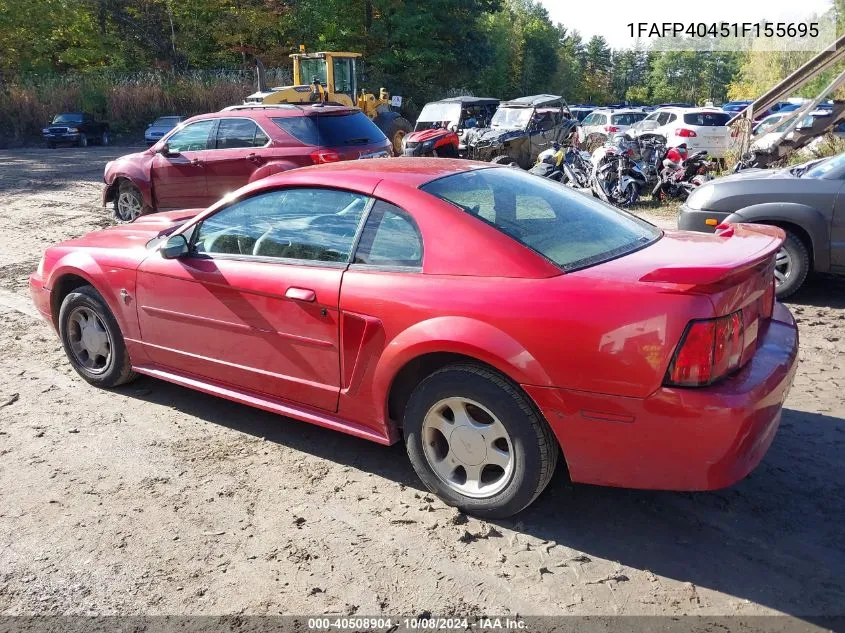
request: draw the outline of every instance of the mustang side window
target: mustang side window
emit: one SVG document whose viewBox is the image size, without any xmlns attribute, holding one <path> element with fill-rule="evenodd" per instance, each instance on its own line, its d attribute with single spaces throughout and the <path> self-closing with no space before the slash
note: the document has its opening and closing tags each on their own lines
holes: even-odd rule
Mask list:
<svg viewBox="0 0 845 633">
<path fill-rule="evenodd" d="M 205 220 L 198 229 L 194 243 L 195 252 L 199 254 L 231 256 L 247 256 L 329 262 L 348 262 L 357 230 L 370 199 L 365 195 L 332 189 L 298 188 L 263 193 L 234 203 Z"/>
<path fill-rule="evenodd" d="M 392 267 L 421 267 L 422 263 L 423 246 L 421 237 L 415 222 L 406 212 L 392 204 L 382 201 L 377 201 L 372 208 L 362 232 L 353 263 Z"/>
<path fill-rule="evenodd" d="M 168 148 L 173 152 L 198 151 L 207 149 L 209 135 L 216 122 L 213 120 L 194 122 L 172 135 L 167 141 Z"/>
</svg>

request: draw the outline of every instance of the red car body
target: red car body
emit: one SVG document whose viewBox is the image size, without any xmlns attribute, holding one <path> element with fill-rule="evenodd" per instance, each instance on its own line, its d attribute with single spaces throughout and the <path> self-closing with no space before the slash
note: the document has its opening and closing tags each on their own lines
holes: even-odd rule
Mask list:
<svg viewBox="0 0 845 633">
<path fill-rule="evenodd" d="M 224 196 L 249 183 L 286 170 L 316 164 L 392 154 L 392 144 L 358 108 L 283 104 L 278 106 L 231 109 L 197 116 L 186 120 L 147 150 L 124 156 L 107 164 L 104 175 L 106 186 L 103 193 L 103 205 L 115 200 L 121 181 L 130 181 L 142 195 L 144 206 L 151 211 L 209 206 Z M 290 130 L 299 131 L 299 127 L 282 128 L 278 120 L 294 125 L 304 118 L 318 126 L 324 117 L 344 117 L 344 125 L 364 142 L 327 142 L 314 135 L 314 130 L 304 130 L 311 135 L 295 134 Z M 204 146 L 170 155 L 163 153 L 163 149 L 188 127 L 212 121 Z M 260 141 L 244 146 L 249 141 L 242 138 L 220 138 L 226 122 L 254 123 L 259 131 Z M 358 128 L 349 125 L 348 118 L 355 118 Z"/>
<path fill-rule="evenodd" d="M 355 265 L 300 265 L 294 262 L 265 263 L 243 258 L 164 258 L 147 242 L 165 234 L 190 233 L 192 227 L 232 202 L 224 200 L 207 210 L 161 213 L 51 247 L 29 283 L 36 307 L 53 324 L 62 298 L 75 284 L 90 283 L 102 295 L 121 327 L 134 371 L 388 445 L 400 439 L 397 421 L 410 370 L 434 366 L 443 358 L 467 358 L 491 367 L 522 387 L 554 433 L 573 481 L 625 487 L 701 491 L 727 486 L 741 479 L 759 463 L 773 439 L 796 365 L 799 334 L 788 309 L 773 301 L 772 266 L 784 233 L 773 227 L 737 225 L 728 237 L 668 230 L 647 247 L 570 273 L 482 220 L 419 188 L 434 180 L 477 169 L 509 169 L 470 161 L 438 159 L 392 159 L 351 162 L 290 171 L 257 182 L 236 193 L 236 200 L 283 188 L 315 187 L 356 192 L 392 203 L 411 214 L 423 239 L 424 255 L 420 271 L 383 270 Z M 724 379 L 701 388 L 669 386 L 666 376 L 692 323 L 740 313 L 745 328 L 739 369 Z"/>
</svg>

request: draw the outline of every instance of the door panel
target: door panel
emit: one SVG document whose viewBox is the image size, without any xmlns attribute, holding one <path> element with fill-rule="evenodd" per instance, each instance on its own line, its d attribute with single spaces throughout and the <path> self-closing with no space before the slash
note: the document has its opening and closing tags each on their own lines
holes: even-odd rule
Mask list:
<svg viewBox="0 0 845 633">
<path fill-rule="evenodd" d="M 207 189 L 205 159 L 206 151 L 187 151 L 177 156 L 167 157 L 161 154 L 156 154 L 151 164 L 151 175 L 156 201 L 157 209 L 203 207 L 211 205 Z"/>
<path fill-rule="evenodd" d="M 217 128 L 213 145 L 206 158 L 208 196 L 215 201 L 247 184 L 255 170 L 262 166 L 273 150 L 265 147 L 270 139 L 257 124 L 249 118 L 242 117 L 235 119 L 221 119 Z"/>
<path fill-rule="evenodd" d="M 244 389 L 329 410 L 336 410 L 340 382 L 338 342 L 338 298 L 343 267 L 309 266 L 220 258 L 194 257 L 170 261 L 155 255 L 145 261 L 138 273 L 137 298 L 141 335 L 150 358 L 158 364 Z M 313 292 L 314 301 L 309 293 L 297 293 L 296 289 Z M 288 298 L 287 294 L 305 299 Z"/>
<path fill-rule="evenodd" d="M 830 236 L 831 234 L 830 252 L 831 268 L 836 272 L 845 273 L 845 186 L 844 184 L 837 197 L 832 212 Z"/>
<path fill-rule="evenodd" d="M 207 188 L 205 163 L 208 152 L 208 141 L 216 126 L 217 120 L 211 119 L 192 123 L 170 135 L 165 142 L 172 155 L 156 154 L 151 164 L 151 179 L 158 208 L 179 208 L 208 206 L 210 202 Z"/>
</svg>

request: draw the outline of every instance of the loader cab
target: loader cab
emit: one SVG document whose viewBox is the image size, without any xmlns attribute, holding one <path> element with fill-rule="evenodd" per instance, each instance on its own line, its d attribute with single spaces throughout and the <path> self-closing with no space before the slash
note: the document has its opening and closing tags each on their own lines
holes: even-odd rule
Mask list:
<svg viewBox="0 0 845 633">
<path fill-rule="evenodd" d="M 319 52 L 315 53 L 300 53 L 291 55 L 293 61 L 294 85 L 303 86 L 311 83 L 313 77 L 317 77 L 330 96 L 328 100 L 354 106 L 358 92 L 356 70 L 356 59 L 360 57 L 360 53 L 342 52 Z"/>
</svg>

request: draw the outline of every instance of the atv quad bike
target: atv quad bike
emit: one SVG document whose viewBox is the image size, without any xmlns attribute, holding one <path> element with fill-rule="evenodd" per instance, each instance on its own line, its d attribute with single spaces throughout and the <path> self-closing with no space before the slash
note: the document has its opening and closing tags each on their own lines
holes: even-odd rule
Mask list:
<svg viewBox="0 0 845 633">
<path fill-rule="evenodd" d="M 491 121 L 490 127 L 471 135 L 467 140 L 469 158 L 503 164 L 514 164 L 529 170 L 535 163 L 540 153 L 557 143 L 562 146 L 570 145 L 577 123 L 560 96 L 550 95 L 534 95 L 501 103 Z"/>
<path fill-rule="evenodd" d="M 428 103 L 424 106 L 418 118 L 413 132 L 406 135 L 403 145 L 403 156 L 428 156 L 451 157 L 466 156 L 466 139 L 473 131 L 488 127 L 499 103 L 498 99 L 461 96 Z"/>
</svg>

